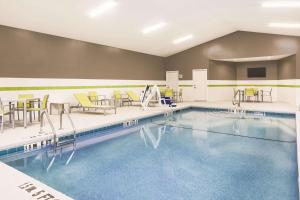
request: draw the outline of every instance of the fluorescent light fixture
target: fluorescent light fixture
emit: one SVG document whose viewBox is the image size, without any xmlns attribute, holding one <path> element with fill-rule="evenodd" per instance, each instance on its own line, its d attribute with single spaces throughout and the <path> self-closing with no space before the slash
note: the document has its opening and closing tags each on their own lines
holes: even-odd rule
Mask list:
<svg viewBox="0 0 300 200">
<path fill-rule="evenodd" d="M 166 26 L 168 24 L 164 22 L 159 22 L 161 23 L 158 23 L 154 25 L 144 28 L 142 31 L 143 34 L 147 34 L 158 30 L 159 29 L 160 29 Z"/>
<path fill-rule="evenodd" d="M 100 15 L 105 12 L 111 9 L 117 5 L 117 4 L 118 3 L 113 0 L 109 0 L 105 2 L 89 12 L 88 15 L 92 18 L 96 17 L 96 16 Z"/>
<path fill-rule="evenodd" d="M 300 28 L 300 23 L 270 23 L 269 25 L 270 27 L 281 28 Z"/>
<path fill-rule="evenodd" d="M 262 3 L 262 7 L 276 8 L 285 7 L 291 7 L 289 8 L 296 7 L 300 7 L 300 2 L 298 1 L 267 1 Z"/>
<path fill-rule="evenodd" d="M 178 44 L 184 42 L 193 38 L 193 35 L 189 34 L 191 35 L 187 35 L 183 37 L 176 39 L 172 42 L 175 44 Z"/>
</svg>

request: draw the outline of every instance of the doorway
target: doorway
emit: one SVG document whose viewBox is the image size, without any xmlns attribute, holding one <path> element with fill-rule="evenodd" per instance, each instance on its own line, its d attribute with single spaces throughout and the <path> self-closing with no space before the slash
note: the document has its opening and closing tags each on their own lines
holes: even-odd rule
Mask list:
<svg viewBox="0 0 300 200">
<path fill-rule="evenodd" d="M 175 91 L 177 91 L 179 86 L 179 71 L 166 71 L 166 86 L 173 89 Z"/>
<path fill-rule="evenodd" d="M 193 73 L 192 71 L 193 77 L 193 91 L 194 101 L 206 101 L 207 99 L 207 69 L 193 69 Z"/>
</svg>

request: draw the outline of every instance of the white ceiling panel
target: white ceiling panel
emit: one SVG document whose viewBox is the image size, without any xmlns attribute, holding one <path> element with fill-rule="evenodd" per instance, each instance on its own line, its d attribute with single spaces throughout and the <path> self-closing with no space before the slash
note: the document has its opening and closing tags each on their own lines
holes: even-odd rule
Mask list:
<svg viewBox="0 0 300 200">
<path fill-rule="evenodd" d="M 117 5 L 98 16 L 91 18 L 87 13 L 109 0 L 0 0 L 0 24 L 59 36 L 91 42 L 160 56 L 168 56 L 213 39 L 235 31 L 240 30 L 269 33 L 293 35 L 300 36 L 300 29 L 286 29 L 269 27 L 268 24 L 272 22 L 279 23 L 300 23 L 300 8 L 263 8 L 260 0 L 172 0 L 115 0 Z M 142 29 L 162 21 L 168 24 L 159 30 L 146 35 L 142 33 Z M 193 39 L 187 41 L 176 45 L 171 42 L 176 39 L 189 34 L 193 34 Z"/>
</svg>

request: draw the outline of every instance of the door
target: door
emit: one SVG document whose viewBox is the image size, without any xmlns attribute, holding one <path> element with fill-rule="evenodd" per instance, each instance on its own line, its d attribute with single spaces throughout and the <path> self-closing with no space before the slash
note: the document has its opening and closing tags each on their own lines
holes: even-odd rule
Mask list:
<svg viewBox="0 0 300 200">
<path fill-rule="evenodd" d="M 195 102 L 196 101 L 206 101 L 207 99 L 207 69 L 194 69 L 193 72 L 193 87 L 194 93 L 193 93 Z"/>
<path fill-rule="evenodd" d="M 179 86 L 179 71 L 166 71 L 166 86 L 173 89 L 175 91 L 177 91 Z"/>
</svg>

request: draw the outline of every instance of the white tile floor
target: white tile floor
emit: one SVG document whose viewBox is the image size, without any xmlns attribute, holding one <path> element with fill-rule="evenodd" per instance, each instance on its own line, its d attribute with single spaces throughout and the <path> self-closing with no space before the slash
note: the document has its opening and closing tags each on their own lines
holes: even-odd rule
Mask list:
<svg viewBox="0 0 300 200">
<path fill-rule="evenodd" d="M 72 200 L 71 198 L 52 188 L 34 179 L 27 175 L 22 173 L 7 165 L 0 162 L 0 177 L 1 175 L 0 183 L 1 199 L 6 200 L 22 200 L 53 199 L 68 200 Z"/>
<path fill-rule="evenodd" d="M 77 132 L 93 129 L 130 120 L 131 119 L 141 118 L 166 112 L 171 109 L 167 107 L 150 107 L 148 110 L 144 111 L 139 107 L 135 106 L 130 107 L 122 107 L 117 109 L 117 114 L 109 114 L 105 116 L 100 113 L 79 113 L 77 112 L 71 113 L 71 118 L 73 119 Z M 50 126 L 46 123 L 45 129 L 45 133 L 39 134 L 40 126 L 39 122 L 33 122 L 31 125 L 30 122 L 28 126 L 25 130 L 22 126 L 22 122 L 17 122 L 15 129 L 5 127 L 4 133 L 0 133 L 0 150 L 7 149 L 9 148 L 32 143 L 46 139 L 53 138 L 50 130 Z M 262 111 L 277 112 L 288 112 L 295 113 L 297 109 L 296 107 L 285 103 L 243 103 L 241 106 L 248 110 Z M 228 108 L 232 107 L 232 102 L 188 102 L 186 103 L 181 103 L 177 105 L 178 109 L 186 107 L 193 106 L 216 108 Z M 64 116 L 63 121 L 63 130 L 58 130 L 56 135 L 63 135 L 68 134 L 72 131 L 70 123 L 67 120 L 66 116 Z M 58 129 L 59 125 L 59 115 L 51 115 L 51 119 L 56 129 Z"/>
</svg>

